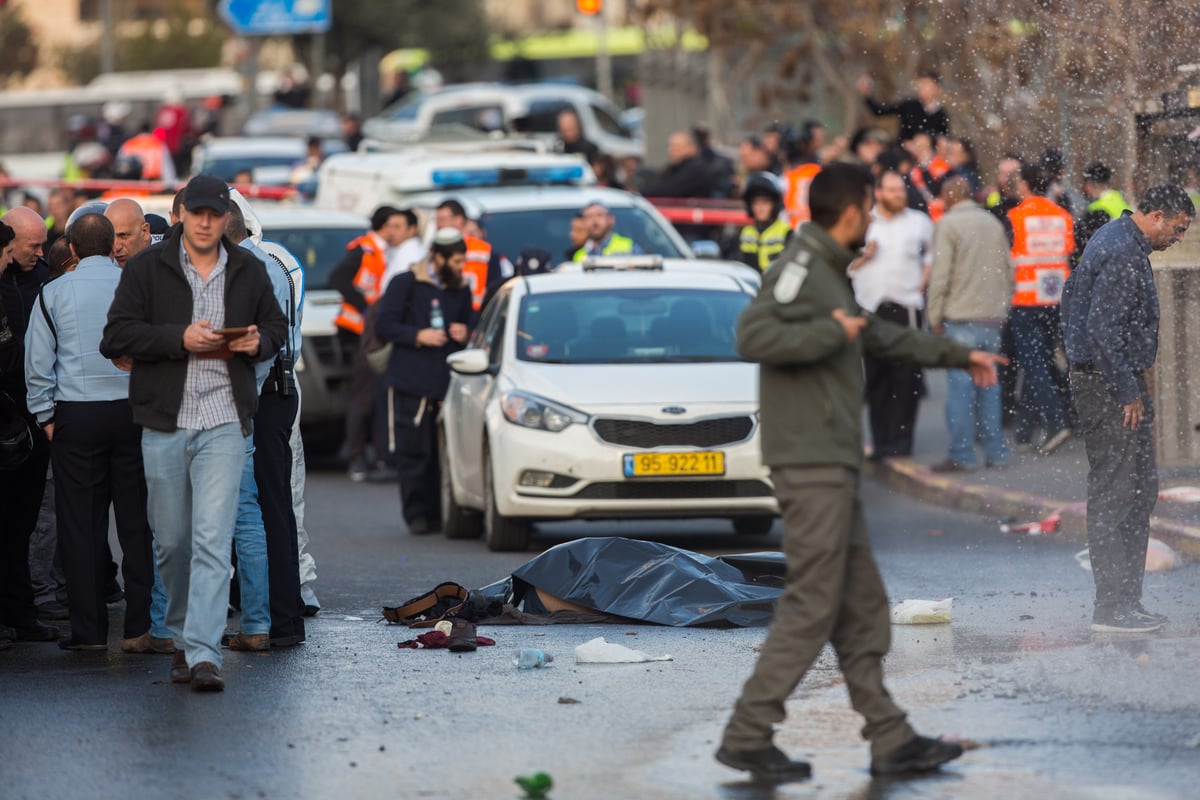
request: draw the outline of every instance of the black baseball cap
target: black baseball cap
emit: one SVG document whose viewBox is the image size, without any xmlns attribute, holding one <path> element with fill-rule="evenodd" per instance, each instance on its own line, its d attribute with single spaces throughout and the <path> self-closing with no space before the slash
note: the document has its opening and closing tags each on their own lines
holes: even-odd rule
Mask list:
<svg viewBox="0 0 1200 800">
<path fill-rule="evenodd" d="M 185 187 L 182 203 L 183 207 L 192 212 L 205 208 L 224 214 L 229 211 L 230 197 L 229 189 L 225 181 L 216 176 L 209 174 L 201 174 L 192 178 Z"/>
</svg>

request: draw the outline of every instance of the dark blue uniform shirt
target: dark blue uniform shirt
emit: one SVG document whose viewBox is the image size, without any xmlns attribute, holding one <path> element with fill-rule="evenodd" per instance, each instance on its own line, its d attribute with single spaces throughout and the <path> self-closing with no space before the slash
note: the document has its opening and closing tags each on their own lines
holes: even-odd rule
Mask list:
<svg viewBox="0 0 1200 800">
<path fill-rule="evenodd" d="M 1089 240 L 1078 265 L 1066 282 L 1061 303 L 1067 359 L 1072 363 L 1092 363 L 1101 373 L 1106 385 L 1121 405 L 1131 403 L 1141 395 L 1135 377 L 1152 366 L 1156 358 L 1160 312 L 1149 256 L 1152 246 L 1127 213 L 1105 225 Z"/>
</svg>

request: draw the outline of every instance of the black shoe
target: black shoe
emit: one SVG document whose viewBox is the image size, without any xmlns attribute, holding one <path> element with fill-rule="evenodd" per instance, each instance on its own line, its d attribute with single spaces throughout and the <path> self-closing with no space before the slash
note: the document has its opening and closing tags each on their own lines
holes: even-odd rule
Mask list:
<svg viewBox="0 0 1200 800">
<path fill-rule="evenodd" d="M 416 519 L 408 523 L 408 527 L 410 535 L 426 535 L 435 532 L 435 530 L 426 519 Z"/>
<path fill-rule="evenodd" d="M 355 459 L 350 463 L 347 473 L 350 480 L 354 482 L 361 482 L 367 479 L 368 471 L 365 462 L 361 459 Z"/>
<path fill-rule="evenodd" d="M 65 636 L 58 639 L 58 645 L 60 649 L 71 651 L 107 651 L 107 643 L 87 643 L 76 640 L 73 636 Z"/>
<path fill-rule="evenodd" d="M 15 629 L 4 625 L 0 625 L 0 650 L 6 649 L 12 646 L 17 640 L 17 633 Z"/>
<path fill-rule="evenodd" d="M 289 647 L 304 643 L 306 640 L 305 635 L 302 631 L 301 633 L 278 636 L 273 636 L 269 639 L 271 648 L 276 648 Z"/>
<path fill-rule="evenodd" d="M 36 642 L 47 642 L 56 641 L 59 636 L 59 629 L 54 626 L 45 624 L 39 621 L 35 621 L 26 626 L 15 626 L 16 638 L 19 641 Z"/>
<path fill-rule="evenodd" d="M 1161 619 L 1156 615 L 1140 614 L 1134 609 L 1125 609 L 1107 610 L 1097 609 L 1094 613 L 1091 627 L 1094 632 L 1117 633 L 1143 633 L 1156 631 L 1165 624 L 1165 618 Z"/>
<path fill-rule="evenodd" d="M 969 472 L 973 470 L 973 466 L 963 465 L 948 458 L 930 466 L 930 470 L 935 473 L 943 474 Z"/>
<path fill-rule="evenodd" d="M 1165 615 L 1147 611 L 1139 602 L 1133 608 L 1131 612 L 1135 618 L 1139 618 L 1148 621 L 1157 622 L 1161 624 L 1166 624 L 1170 619 Z"/>
<path fill-rule="evenodd" d="M 962 755 L 963 749 L 959 744 L 946 742 L 921 736 L 917 736 L 908 743 L 886 754 L 873 757 L 871 761 L 870 770 L 873 775 L 900 775 L 927 772 L 935 770 L 943 764 L 957 758 Z"/>
<path fill-rule="evenodd" d="M 789 759 L 780 749 L 772 745 L 765 749 L 749 751 L 734 751 L 721 746 L 714 756 L 719 763 L 734 769 L 746 771 L 758 780 L 779 783 L 805 780 L 811 778 L 811 767 L 807 762 Z"/>
<path fill-rule="evenodd" d="M 366 473 L 366 481 L 374 483 L 392 483 L 397 481 L 399 476 L 398 469 L 384 465 L 377 465 Z"/>
<path fill-rule="evenodd" d="M 37 612 L 39 619 L 55 621 L 69 620 L 69 610 L 66 605 L 55 600 L 52 600 L 37 606 Z"/>
<path fill-rule="evenodd" d="M 121 587 L 114 582 L 106 590 L 106 595 L 105 600 L 106 604 L 111 605 L 119 602 L 124 599 L 125 595 Z"/>
</svg>

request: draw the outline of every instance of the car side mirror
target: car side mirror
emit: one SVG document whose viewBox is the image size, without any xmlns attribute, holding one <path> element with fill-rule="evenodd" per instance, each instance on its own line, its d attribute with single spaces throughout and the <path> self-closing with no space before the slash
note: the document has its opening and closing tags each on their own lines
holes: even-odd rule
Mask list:
<svg viewBox="0 0 1200 800">
<path fill-rule="evenodd" d="M 452 371 L 466 375 L 477 375 L 492 372 L 489 354 L 487 350 L 475 348 L 463 350 L 452 354 L 447 357 L 447 362 Z"/>
<path fill-rule="evenodd" d="M 721 250 L 720 246 L 716 241 L 708 240 L 701 240 L 690 243 L 694 256 L 699 259 L 721 259 Z"/>
</svg>

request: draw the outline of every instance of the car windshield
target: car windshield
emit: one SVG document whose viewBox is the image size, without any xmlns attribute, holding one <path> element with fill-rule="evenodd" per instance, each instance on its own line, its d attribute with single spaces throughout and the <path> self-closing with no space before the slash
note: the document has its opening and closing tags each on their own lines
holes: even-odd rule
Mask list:
<svg viewBox="0 0 1200 800">
<path fill-rule="evenodd" d="M 343 256 L 348 243 L 363 232 L 361 228 L 337 227 L 275 228 L 264 226 L 264 239 L 275 242 L 283 246 L 299 260 L 305 271 L 305 290 L 328 290 L 330 273 Z"/>
<path fill-rule="evenodd" d="M 613 288 L 526 295 L 521 302 L 517 335 L 517 357 L 525 361 L 567 364 L 606 363 L 739 362 L 735 344 L 736 319 L 751 297 L 741 292 L 679 288 Z"/>
<path fill-rule="evenodd" d="M 228 182 L 232 182 L 239 173 L 245 171 L 253 172 L 255 169 L 267 167 L 291 167 L 304 158 L 302 152 L 293 154 L 241 156 L 223 158 L 205 159 L 196 171 L 215 175 Z"/>
<path fill-rule="evenodd" d="M 549 251 L 554 260 L 572 260 L 569 234 L 572 220 L 581 210 L 573 208 L 554 208 L 503 212 L 485 213 L 481 220 L 487 231 L 486 238 L 497 252 L 515 260 L 525 248 L 539 248 Z M 660 221 L 639 207 L 619 207 L 611 210 L 617 219 L 613 231 L 632 239 L 646 254 L 656 254 L 671 258 L 685 258 L 689 255 L 681 252 Z"/>
<path fill-rule="evenodd" d="M 421 108 L 428 96 L 423 93 L 417 93 L 408 96 L 384 110 L 379 116 L 396 121 L 416 121 Z"/>
</svg>

